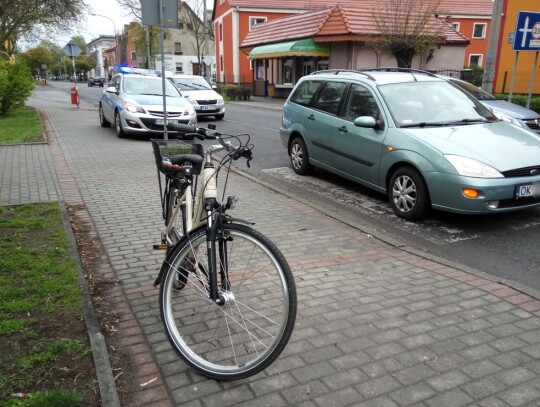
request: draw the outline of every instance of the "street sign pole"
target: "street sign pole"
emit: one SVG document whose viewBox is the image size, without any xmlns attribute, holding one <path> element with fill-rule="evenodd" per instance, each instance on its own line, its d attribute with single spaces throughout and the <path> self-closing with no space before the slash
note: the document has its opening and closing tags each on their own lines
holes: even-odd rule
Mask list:
<svg viewBox="0 0 540 407">
<path fill-rule="evenodd" d="M 535 57 L 533 66 L 533 70 L 530 83 L 526 107 L 529 108 L 533 90 L 534 89 L 535 79 L 537 69 L 537 65 L 539 52 L 538 51 L 535 53 Z"/>
<path fill-rule="evenodd" d="M 508 99 L 508 103 L 512 101 L 512 95 L 514 87 L 515 80 L 517 67 L 519 56 L 519 51 L 516 51 L 516 54 L 513 69 L 510 87 Z"/>
</svg>

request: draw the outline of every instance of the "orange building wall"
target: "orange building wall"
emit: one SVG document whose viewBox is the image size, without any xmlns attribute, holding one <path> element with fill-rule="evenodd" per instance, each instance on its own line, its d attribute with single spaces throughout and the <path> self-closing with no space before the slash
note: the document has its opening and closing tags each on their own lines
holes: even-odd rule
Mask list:
<svg viewBox="0 0 540 407">
<path fill-rule="evenodd" d="M 498 59 L 496 65 L 496 76 L 494 82 L 494 93 L 509 93 L 514 64 L 516 57 L 516 51 L 513 51 L 513 47 L 509 40 L 510 34 L 515 32 L 518 13 L 519 11 L 536 12 L 540 12 L 540 0 L 505 0 L 503 4 L 503 17 L 501 21 L 501 32 L 499 40 L 498 55 Z M 513 93 L 528 94 L 532 74 L 535 55 L 536 51 L 520 51 L 517 66 Z M 537 68 L 533 90 L 533 94 L 540 94 L 540 68 Z"/>
</svg>

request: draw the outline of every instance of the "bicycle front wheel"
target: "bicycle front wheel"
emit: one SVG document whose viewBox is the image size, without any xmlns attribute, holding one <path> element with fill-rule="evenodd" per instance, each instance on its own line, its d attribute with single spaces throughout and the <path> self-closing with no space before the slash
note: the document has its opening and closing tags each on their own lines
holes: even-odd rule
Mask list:
<svg viewBox="0 0 540 407">
<path fill-rule="evenodd" d="M 209 298 L 207 243 L 205 229 L 197 230 L 169 256 L 167 271 L 161 283 L 160 296 L 160 308 L 167 335 L 173 347 L 184 361 L 204 376 L 224 380 L 240 379 L 256 374 L 271 364 L 282 351 L 290 338 L 294 326 L 297 305 L 295 284 L 289 267 L 284 257 L 274 244 L 257 231 L 243 225 L 227 224 L 220 232 L 216 247 L 220 248 L 217 258 L 218 290 L 225 301 L 225 305 L 218 305 Z M 185 286 L 178 290 L 177 280 L 185 281 Z"/>
</svg>

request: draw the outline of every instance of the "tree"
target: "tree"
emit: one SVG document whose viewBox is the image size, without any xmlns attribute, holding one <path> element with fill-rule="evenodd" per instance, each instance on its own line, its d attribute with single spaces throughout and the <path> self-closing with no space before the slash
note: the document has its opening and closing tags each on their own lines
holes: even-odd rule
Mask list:
<svg viewBox="0 0 540 407">
<path fill-rule="evenodd" d="M 435 12 L 442 0 L 379 0 L 373 10 L 372 17 L 381 36 L 374 37 L 370 44 L 374 49 L 392 54 L 396 60 L 398 67 L 411 68 L 412 60 L 416 54 L 421 53 L 433 46 L 444 41 L 444 34 L 441 28 L 441 23 L 435 16 Z"/>
<path fill-rule="evenodd" d="M 53 62 L 53 57 L 51 53 L 47 48 L 40 46 L 36 47 L 28 50 L 20 56 L 25 62 L 27 66 L 31 69 L 33 75 L 39 75 L 43 64 L 46 64 L 48 68 Z"/>
<path fill-rule="evenodd" d="M 38 38 L 42 34 L 47 33 L 48 37 L 53 32 L 57 32 L 68 29 L 72 24 L 78 21 L 88 7 L 82 0 L 47 0 L 43 1 L 29 0 L 0 0 L 0 52 L 12 56 L 16 48 L 16 44 L 19 39 L 24 38 L 30 40 Z"/>
<path fill-rule="evenodd" d="M 34 81 L 29 68 L 24 62 L 19 61 L 14 63 L 10 63 L 0 60 L 0 115 L 4 115 L 17 106 L 23 106 L 27 98 L 29 97 L 34 86 Z"/>
</svg>

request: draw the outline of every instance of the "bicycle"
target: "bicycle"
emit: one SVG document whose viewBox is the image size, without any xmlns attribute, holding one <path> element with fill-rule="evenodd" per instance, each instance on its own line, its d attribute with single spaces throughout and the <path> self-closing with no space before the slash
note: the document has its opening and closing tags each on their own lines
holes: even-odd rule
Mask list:
<svg viewBox="0 0 540 407">
<path fill-rule="evenodd" d="M 193 129 L 182 124 L 169 124 L 169 129 L 180 133 L 172 140 L 152 140 L 157 165 L 165 229 L 162 235 L 162 243 L 153 247 L 168 250 L 154 285 L 160 285 L 159 299 L 161 315 L 169 341 L 177 353 L 187 364 L 206 377 L 222 380 L 242 379 L 260 372 L 271 364 L 285 348 L 294 327 L 297 304 L 295 283 L 287 261 L 277 247 L 266 237 L 251 227 L 251 222 L 229 216 L 227 212 L 236 206 L 237 197 L 225 195 L 232 161 L 245 158 L 249 167 L 253 146 L 249 144 L 249 135 L 230 136 L 218 133 L 213 127 Z M 217 197 L 218 177 L 223 169 L 227 169 L 221 201 Z M 220 144 L 212 144 L 204 150 L 202 145 L 193 141 L 195 137 L 201 140 L 218 140 Z M 214 165 L 214 155 L 218 152 L 225 152 L 224 156 Z M 165 175 L 164 191 L 160 180 Z"/>
</svg>

